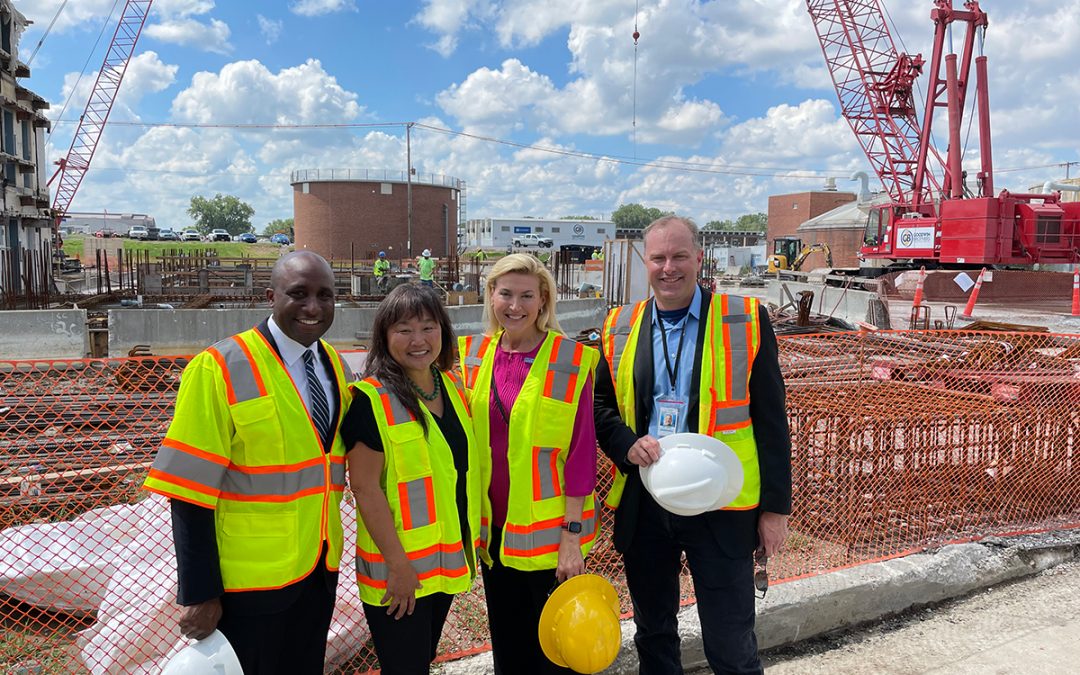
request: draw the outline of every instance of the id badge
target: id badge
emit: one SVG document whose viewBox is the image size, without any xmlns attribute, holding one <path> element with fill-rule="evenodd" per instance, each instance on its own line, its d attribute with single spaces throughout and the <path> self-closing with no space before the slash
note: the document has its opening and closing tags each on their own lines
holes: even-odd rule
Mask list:
<svg viewBox="0 0 1080 675">
<path fill-rule="evenodd" d="M 687 401 L 677 397 L 665 397 L 657 400 L 658 426 L 658 437 L 662 438 L 676 433 L 685 412 L 687 405 Z"/>
</svg>

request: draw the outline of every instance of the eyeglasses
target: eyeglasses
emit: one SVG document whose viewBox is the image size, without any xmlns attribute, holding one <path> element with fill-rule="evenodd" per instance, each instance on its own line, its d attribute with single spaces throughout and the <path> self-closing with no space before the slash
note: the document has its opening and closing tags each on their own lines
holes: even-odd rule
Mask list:
<svg viewBox="0 0 1080 675">
<path fill-rule="evenodd" d="M 767 567 L 768 556 L 763 551 L 759 550 L 754 552 L 754 568 L 753 581 L 755 589 L 760 595 L 756 596 L 760 599 L 764 598 L 769 586 L 769 577 Z"/>
</svg>

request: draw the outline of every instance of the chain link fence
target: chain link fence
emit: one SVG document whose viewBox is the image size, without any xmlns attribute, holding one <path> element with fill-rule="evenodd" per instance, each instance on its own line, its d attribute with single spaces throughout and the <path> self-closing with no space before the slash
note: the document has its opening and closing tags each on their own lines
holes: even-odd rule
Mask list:
<svg viewBox="0 0 1080 675">
<path fill-rule="evenodd" d="M 774 581 L 788 580 L 985 536 L 1080 526 L 1080 335 L 893 331 L 782 337 L 779 344 L 793 444 L 794 505 L 787 551 L 769 562 Z M 124 359 L 0 361 L 0 669 L 6 673 L 153 673 L 186 642 L 178 635 L 174 564 L 168 502 L 139 488 L 169 423 L 184 358 L 133 357 Z M 328 673 L 365 672 L 377 667 L 352 574 L 352 545 L 348 540 L 328 650 Z M 440 647 L 443 660 L 487 649 L 486 613 L 479 586 L 456 600 Z M 604 512 L 599 540 L 587 562 L 591 571 L 611 579 L 621 591 L 624 612 L 630 612 L 619 558 L 610 545 L 611 513 Z M 347 498 L 342 509 L 348 533 L 354 532 L 355 509 Z M 610 464 L 600 458 L 600 496 L 610 485 Z M 688 573 L 683 586 L 683 602 L 694 602 Z"/>
</svg>

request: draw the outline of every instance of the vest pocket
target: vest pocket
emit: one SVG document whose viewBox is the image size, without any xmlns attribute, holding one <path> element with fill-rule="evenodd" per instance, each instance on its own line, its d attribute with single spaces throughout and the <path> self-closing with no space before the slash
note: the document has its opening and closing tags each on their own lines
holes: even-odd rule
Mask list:
<svg viewBox="0 0 1080 675">
<path fill-rule="evenodd" d="M 265 396 L 235 404 L 230 409 L 236 437 L 240 442 L 234 446 L 234 464 L 252 466 L 284 463 L 284 440 L 277 405 L 272 396 Z"/>
<path fill-rule="evenodd" d="M 576 416 L 576 408 L 573 404 L 545 397 L 540 397 L 539 408 L 533 420 L 532 433 L 532 441 L 540 446 L 568 447 L 572 436 L 574 423 Z"/>
<path fill-rule="evenodd" d="M 532 493 L 533 501 L 537 502 L 563 496 L 560 477 L 562 473 L 562 466 L 565 462 L 563 455 L 563 449 L 556 447 L 537 447 L 532 448 L 533 456 L 533 480 Z"/>
<path fill-rule="evenodd" d="M 285 581 L 292 581 L 301 544 L 298 538 L 298 515 L 295 508 L 268 513 L 245 513 L 223 512 L 221 516 L 218 544 L 222 571 L 227 587 L 240 588 L 258 588 L 279 585 Z"/>
</svg>

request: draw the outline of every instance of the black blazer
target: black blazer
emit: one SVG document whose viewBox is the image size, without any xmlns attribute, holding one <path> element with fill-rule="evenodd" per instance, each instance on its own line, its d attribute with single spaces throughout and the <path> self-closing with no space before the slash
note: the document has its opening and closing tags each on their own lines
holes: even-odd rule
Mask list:
<svg viewBox="0 0 1080 675">
<path fill-rule="evenodd" d="M 174 540 L 178 566 L 178 584 L 177 603 L 183 605 L 192 605 L 220 597 L 226 609 L 241 614 L 252 615 L 279 612 L 291 605 L 299 595 L 301 585 L 297 583 L 273 590 L 224 593 L 220 570 L 213 510 L 176 499 L 170 499 Z M 320 342 L 319 347 L 320 361 L 330 376 L 338 412 L 345 404 L 327 352 Z M 336 592 L 338 573 L 327 570 L 325 564 L 319 564 L 313 573 L 324 574 L 328 588 Z M 280 350 L 267 326 L 269 321 L 265 320 L 256 328 L 280 356 Z M 339 414 L 335 414 L 333 434 L 337 434 Z"/>
<path fill-rule="evenodd" d="M 751 367 L 749 384 L 750 410 L 758 451 L 762 485 L 759 509 L 747 511 L 712 511 L 697 517 L 706 518 L 721 550 L 727 557 L 742 557 L 752 552 L 758 545 L 757 522 L 759 510 L 788 515 L 791 510 L 791 446 L 786 414 L 785 391 L 778 360 L 777 343 L 765 307 L 759 309 L 760 327 L 760 348 Z M 642 431 L 637 435 L 624 423 L 619 414 L 613 381 L 607 361 L 601 357 L 594 382 L 594 416 L 598 442 L 601 449 L 628 478 L 615 518 L 614 546 L 623 553 L 631 543 L 636 526 L 638 509 L 642 499 L 652 499 L 642 485 L 637 466 L 627 461 L 627 453 L 638 437 L 648 434 L 648 422 L 654 406 L 652 395 L 654 380 L 652 329 L 654 300 L 650 299 L 642 314 L 643 329 L 637 343 L 634 364 L 634 378 L 636 397 L 636 428 Z M 702 346 L 706 337 L 712 293 L 703 290 L 701 318 L 697 337 L 692 382 L 700 381 Z M 694 389 L 689 402 L 687 420 L 690 429 L 696 428 L 700 392 Z"/>
</svg>

